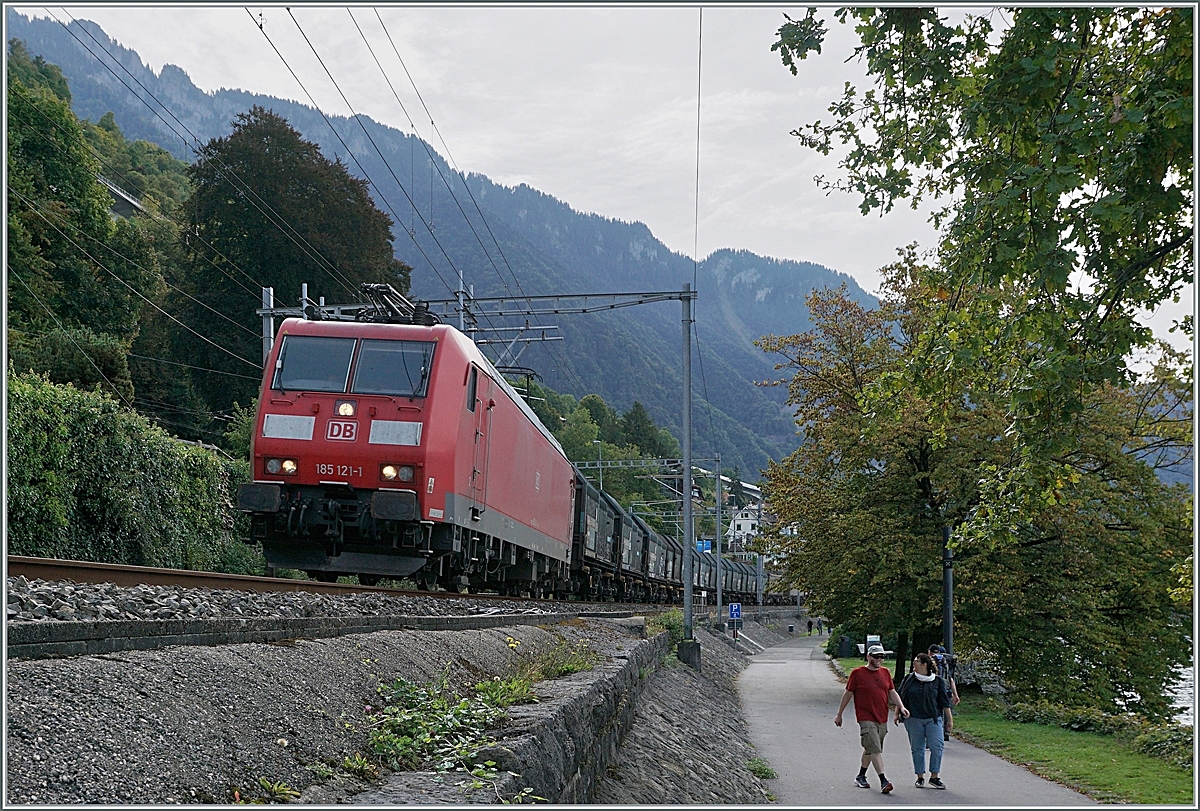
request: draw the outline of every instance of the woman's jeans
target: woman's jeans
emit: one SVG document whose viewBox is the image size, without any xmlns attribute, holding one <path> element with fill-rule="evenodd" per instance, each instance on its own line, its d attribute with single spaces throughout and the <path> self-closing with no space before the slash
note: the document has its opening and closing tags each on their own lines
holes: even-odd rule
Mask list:
<svg viewBox="0 0 1200 811">
<path fill-rule="evenodd" d="M 910 717 L 904 721 L 909 739 L 914 767 L 914 774 L 923 775 L 925 771 L 925 754 L 927 746 L 930 752 L 929 772 L 940 773 L 944 748 L 943 717 L 934 718 L 922 718 Z"/>
</svg>

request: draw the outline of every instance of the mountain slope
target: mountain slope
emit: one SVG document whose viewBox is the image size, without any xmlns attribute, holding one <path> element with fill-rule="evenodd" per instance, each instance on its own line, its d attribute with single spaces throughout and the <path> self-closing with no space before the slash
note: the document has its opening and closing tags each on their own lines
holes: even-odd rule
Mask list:
<svg viewBox="0 0 1200 811">
<path fill-rule="evenodd" d="M 378 205 L 393 216 L 395 255 L 413 266 L 413 295 L 430 299 L 452 299 L 459 272 L 477 297 L 674 290 L 692 282 L 697 290 L 693 368 L 695 456 L 721 452 L 724 465 L 738 465 L 748 474 L 795 448 L 796 436 L 783 389 L 754 386 L 774 375 L 773 360 L 752 345 L 763 333 L 791 334 L 809 326 L 803 298 L 814 287 L 846 285 L 855 300 L 874 303 L 849 277 L 810 263 L 768 259 L 745 251 L 719 250 L 698 264 L 666 248 L 646 226 L 575 211 L 566 203 L 526 186 L 504 187 L 477 173 L 461 178 L 424 141 L 361 116 L 359 122 L 331 115 L 337 135 L 312 107 L 239 90 L 201 91 L 176 66 L 168 65 L 157 75 L 90 21 L 73 22 L 70 32 L 52 20 L 33 20 L 7 10 L 8 35 L 26 41 L 30 51 L 61 67 L 69 79 L 76 114 L 96 121 L 110 109 L 127 137 L 155 141 L 179 157 L 192 160 L 192 145 L 229 133 L 234 116 L 256 104 L 275 110 L 330 157 L 340 157 L 354 174 L 370 178 Z M 559 326 L 564 342 L 528 344 L 518 363 L 535 368 L 548 386 L 580 397 L 594 390 L 621 411 L 639 399 L 657 422 L 680 434 L 682 393 L 682 333 L 680 304 L 669 302 L 596 314 L 541 317 L 536 323 Z M 329 279 L 313 278 L 310 294 L 333 296 Z M 275 291 L 280 301 L 292 302 L 300 291 Z M 114 65 L 118 60 L 137 80 Z"/>
</svg>

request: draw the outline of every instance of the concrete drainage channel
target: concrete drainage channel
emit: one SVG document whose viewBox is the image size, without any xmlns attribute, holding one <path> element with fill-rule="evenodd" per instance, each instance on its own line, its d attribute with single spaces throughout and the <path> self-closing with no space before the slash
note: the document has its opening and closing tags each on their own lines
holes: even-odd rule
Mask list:
<svg viewBox="0 0 1200 811">
<path fill-rule="evenodd" d="M 556 803 L 587 803 L 633 721 L 637 699 L 670 647 L 666 633 L 644 640 L 641 619 L 551 615 L 534 617 L 390 618 L 398 629 L 376 630 L 336 619 L 322 628 L 310 623 L 280 638 L 219 645 L 177 645 L 185 637 L 198 643 L 214 634 L 266 634 L 251 621 L 219 629 L 186 622 L 157 633 L 157 643 L 134 644 L 137 623 L 91 623 L 122 627 L 127 636 L 106 635 L 84 623 L 9 623 L 7 803 L 121 803 L 226 802 L 255 799 L 263 780 L 301 792 L 292 802 L 373 804 L 498 802 L 524 791 Z M 477 760 L 494 761 L 495 778 L 463 782 L 463 773 L 395 772 L 375 784 L 343 774 L 316 780 L 319 764 L 335 764 L 366 749 L 368 722 L 363 703 L 376 701 L 375 687 L 399 676 L 426 684 L 447 673 L 451 687 L 461 691 L 480 680 L 509 672 L 517 658 L 514 639 L 527 650 L 585 640 L 604 656 L 594 669 L 536 684 L 540 703 L 509 707 L 509 720 Z M 474 630 L 410 630 L 419 618 L 449 629 L 470 621 Z M 87 651 L 67 658 L 18 659 L 18 650 L 29 656 Z"/>
</svg>

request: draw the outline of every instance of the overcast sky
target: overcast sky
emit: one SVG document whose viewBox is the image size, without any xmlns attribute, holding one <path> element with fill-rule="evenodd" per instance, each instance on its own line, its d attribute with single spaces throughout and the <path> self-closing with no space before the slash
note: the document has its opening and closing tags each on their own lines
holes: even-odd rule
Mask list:
<svg viewBox="0 0 1200 811">
<path fill-rule="evenodd" d="M 867 290 L 876 291 L 879 267 L 893 261 L 898 247 L 914 241 L 931 248 L 936 238 L 923 213 L 900 208 L 884 216 L 859 214 L 856 197 L 817 190 L 813 176 L 837 174 L 836 160 L 802 148 L 790 131 L 815 119 L 830 120 L 827 108 L 847 80 L 862 85 L 863 70 L 857 62 L 844 63 L 854 41 L 850 28 L 833 23 L 822 54 L 800 63 L 800 75 L 794 78 L 770 49 L 785 12 L 800 18 L 804 5 L 709 7 L 703 11 L 698 228 L 696 202 L 698 8 L 378 7 L 386 32 L 372 7 L 316 7 L 296 4 L 292 13 L 357 111 L 405 131 L 410 124 L 354 25 L 356 19 L 421 135 L 445 155 L 388 40 L 389 33 L 460 170 L 479 172 L 504 185 L 526 183 L 586 212 L 644 224 L 675 252 L 703 257 L 720 248 L 743 248 L 765 256 L 815 262 L 851 275 Z M 243 6 L 138 6 L 66 6 L 70 16 L 93 20 L 157 72 L 168 62 L 180 66 L 201 89 L 237 88 L 309 103 L 306 96 Z M 248 6 L 300 79 L 327 113 L 350 114 L 284 6 Z M 1182 338 L 1165 333 L 1172 320 L 1193 309 L 1191 289 L 1182 303 L 1153 318 L 1156 333 L 1183 347 Z M 43 7 L 16 7 L 29 16 L 47 16 Z"/>
</svg>

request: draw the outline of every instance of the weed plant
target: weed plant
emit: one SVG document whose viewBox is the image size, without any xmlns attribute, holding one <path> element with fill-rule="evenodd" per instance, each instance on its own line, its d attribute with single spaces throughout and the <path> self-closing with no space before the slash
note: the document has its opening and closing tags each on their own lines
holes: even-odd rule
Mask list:
<svg viewBox="0 0 1200 811">
<path fill-rule="evenodd" d="M 437 771 L 448 771 L 457 768 L 469 769 L 479 748 L 491 742 L 487 733 L 504 714 L 504 710 L 492 704 L 483 696 L 457 697 L 448 684 L 448 673 L 437 682 L 421 686 L 398 677 L 392 685 L 381 685 L 378 691 L 386 704 L 373 720 L 370 736 L 371 751 L 393 770 L 409 770 L 428 765 Z"/>
<path fill-rule="evenodd" d="M 676 651 L 678 645 L 684 638 L 683 615 L 682 609 L 676 608 L 647 619 L 648 633 L 653 636 L 664 631 L 668 632 L 669 636 L 670 652 Z"/>
<path fill-rule="evenodd" d="M 756 776 L 762 779 L 776 779 L 778 776 L 767 760 L 761 757 L 755 757 L 747 762 L 747 769 Z"/>
<path fill-rule="evenodd" d="M 476 694 L 493 707 L 504 708 L 514 705 L 537 703 L 538 699 L 533 690 L 533 683 L 528 677 L 517 675 L 507 679 L 496 676 L 492 680 L 479 682 L 474 687 Z"/>
<path fill-rule="evenodd" d="M 523 660 L 518 664 L 517 673 L 518 677 L 527 679 L 532 683 L 590 670 L 597 664 L 600 658 L 599 654 L 590 648 L 585 640 L 573 644 L 561 639 L 554 647 L 535 656 Z"/>
</svg>

